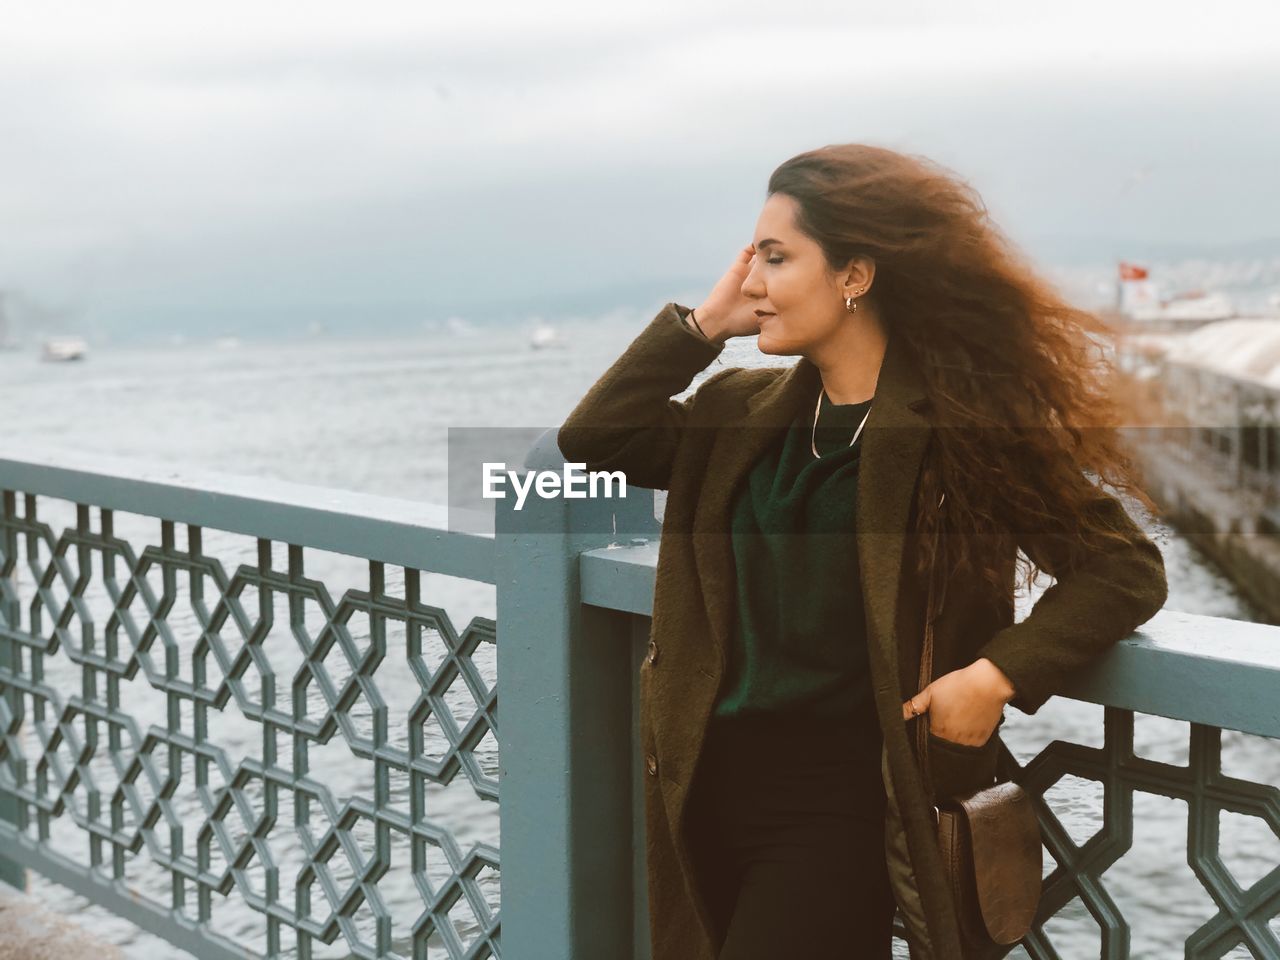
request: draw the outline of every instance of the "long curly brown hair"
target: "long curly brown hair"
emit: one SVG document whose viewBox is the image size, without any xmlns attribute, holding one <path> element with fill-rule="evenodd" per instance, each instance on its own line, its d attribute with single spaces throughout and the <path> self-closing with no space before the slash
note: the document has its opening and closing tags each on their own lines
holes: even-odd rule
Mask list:
<svg viewBox="0 0 1280 960">
<path fill-rule="evenodd" d="M 842 269 L 855 255 L 869 256 L 877 265 L 868 298 L 894 336 L 904 337 L 925 378 L 934 440 L 926 454 L 915 507 L 919 573 L 925 573 L 936 554 L 946 571 L 977 570 L 996 597 L 1009 589 L 1007 559 L 1032 538 L 1054 537 L 1073 563 L 1105 541 L 1126 542 L 1121 534 L 1093 515 L 1101 484 L 1132 494 L 1154 513 L 1158 509 L 1142 489 L 1142 477 L 1117 428 L 1126 413 L 1118 397 L 1109 350 L 1115 331 L 1100 315 L 1070 305 L 994 225 L 978 192 L 958 176 L 930 159 L 856 142 L 826 146 L 791 157 L 771 174 L 767 192 L 787 194 L 798 203 L 797 228 L 818 242 L 832 271 Z M 1021 569 L 1028 587 L 1040 568 L 1027 557 Z"/>
</svg>

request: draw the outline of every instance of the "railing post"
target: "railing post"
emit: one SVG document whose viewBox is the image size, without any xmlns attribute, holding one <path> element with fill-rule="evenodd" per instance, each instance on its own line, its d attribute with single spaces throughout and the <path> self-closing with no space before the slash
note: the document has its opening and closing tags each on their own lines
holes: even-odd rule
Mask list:
<svg viewBox="0 0 1280 960">
<path fill-rule="evenodd" d="M 26 867 L 0 854 L 0 881 L 19 890 L 26 891 Z M 19 805 L 18 798 L 0 786 L 0 820 L 16 825 L 19 823 Z M 7 645 L 13 641 L 0 641 L 0 647 Z M 7 651 L 0 649 L 0 656 L 7 656 Z M 5 691 L 4 695 L 8 700 L 12 691 Z"/>
<path fill-rule="evenodd" d="M 513 499 L 495 500 L 495 515 L 499 706 L 501 870 L 501 936 L 504 956 L 512 960 L 629 960 L 648 939 L 633 924 L 638 897 L 633 846 L 638 768 L 633 741 L 633 616 L 580 604 L 578 556 L 582 551 L 657 535 L 653 491 L 628 485 L 626 498 L 594 499 L 539 498 L 531 492 L 518 512 Z M 562 471 L 564 462 L 552 428 L 542 435 L 527 454 L 524 471 Z"/>
<path fill-rule="evenodd" d="M 0 855 L 0 881 L 19 890 L 26 891 L 26 870 L 21 864 Z M 18 800 L 14 795 L 5 791 L 0 786 L 0 819 L 16 825 L 18 821 Z"/>
<path fill-rule="evenodd" d="M 0 711 L 0 737 L 7 733 L 3 726 L 21 719 L 22 700 L 20 692 L 0 682 L 0 696 L 4 709 Z M 0 534 L 4 539 L 0 546 L 0 579 L 11 576 L 17 561 L 17 536 L 0 529 Z M 0 881 L 21 890 L 26 890 L 26 872 L 23 866 L 5 857 L 0 848 Z M 16 672 L 21 669 L 20 647 L 17 641 L 0 633 L 0 666 Z M 15 591 L 9 590 L 0 595 L 0 623 L 18 625 L 21 614 L 21 606 Z M 20 824 L 18 798 L 3 788 L 4 779 L 0 779 L 0 819 L 15 824 Z M 12 516 L 16 514 L 16 494 L 12 491 L 0 489 L 0 516 Z M 19 762 L 16 758 L 9 758 L 8 762 L 15 771 Z"/>
</svg>

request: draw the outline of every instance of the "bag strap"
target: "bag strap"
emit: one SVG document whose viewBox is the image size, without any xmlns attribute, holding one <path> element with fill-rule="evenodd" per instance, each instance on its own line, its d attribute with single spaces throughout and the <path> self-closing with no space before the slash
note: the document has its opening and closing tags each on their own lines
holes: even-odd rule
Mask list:
<svg viewBox="0 0 1280 960">
<path fill-rule="evenodd" d="M 917 690 L 923 690 L 931 682 L 933 645 L 933 621 L 936 617 L 935 604 L 935 591 L 938 545 L 936 540 L 930 562 L 927 581 L 928 587 L 924 622 L 923 641 Z M 926 796 L 932 798 L 933 787 L 928 758 L 929 711 L 927 710 L 916 717 L 916 742 L 920 768 Z M 946 495 L 944 490 L 937 505 L 940 511 Z M 931 803 L 936 821 L 939 816 L 937 805 Z M 939 522 L 939 537 L 941 532 L 941 526 Z"/>
</svg>

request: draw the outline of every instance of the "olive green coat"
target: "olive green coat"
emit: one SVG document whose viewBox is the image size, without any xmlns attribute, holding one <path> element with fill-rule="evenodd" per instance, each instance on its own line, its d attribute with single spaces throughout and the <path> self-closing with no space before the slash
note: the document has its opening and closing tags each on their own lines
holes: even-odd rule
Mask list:
<svg viewBox="0 0 1280 960">
<path fill-rule="evenodd" d="M 669 302 L 584 396 L 558 431 L 558 446 L 568 462 L 583 462 L 591 470 L 623 470 L 632 485 L 669 490 L 657 565 L 649 653 L 640 670 L 640 737 L 645 759 L 645 808 L 652 960 L 715 960 L 718 947 L 693 868 L 682 819 L 710 714 L 723 677 L 735 603 L 729 520 L 733 489 L 764 449 L 817 397 L 821 382 L 817 367 L 804 357 L 790 367 L 719 370 L 685 401 L 673 401 L 724 349 L 686 327 L 687 308 Z M 933 811 L 921 781 L 912 744 L 915 720 L 903 721 L 901 704 L 917 691 L 925 592 L 913 573 L 914 492 L 931 429 L 922 379 L 901 338 L 891 333 L 863 434 L 856 521 L 872 683 L 883 736 L 881 772 L 887 798 L 885 854 L 913 960 L 965 960 L 934 831 Z M 934 632 L 934 678 L 988 656 L 1017 688 L 1012 705 L 1032 714 L 1066 681 L 1069 671 L 1090 662 L 1155 614 L 1167 598 L 1162 554 L 1131 521 L 1118 501 L 1099 490 L 1097 508 L 1130 536 L 1131 547 L 1097 552 L 1056 580 L 1021 623 L 1013 624 L 1013 556 L 1007 558 L 1008 601 L 992 606 L 958 576 L 948 583 Z M 955 743 L 929 735 L 935 797 L 978 787 L 995 775 L 999 739 L 996 733 L 982 747 Z M 1061 555 L 1047 537 L 1027 536 L 1018 545 L 1049 574 L 1062 569 Z"/>
</svg>

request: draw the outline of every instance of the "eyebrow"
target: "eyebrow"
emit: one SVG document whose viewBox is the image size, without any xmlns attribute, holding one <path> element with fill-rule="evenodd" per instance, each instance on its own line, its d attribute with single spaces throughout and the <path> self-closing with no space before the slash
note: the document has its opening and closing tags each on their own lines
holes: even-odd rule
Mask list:
<svg viewBox="0 0 1280 960">
<path fill-rule="evenodd" d="M 772 244 L 781 244 L 780 240 L 773 238 L 767 238 L 754 245 L 758 249 L 762 249 Z"/>
</svg>

